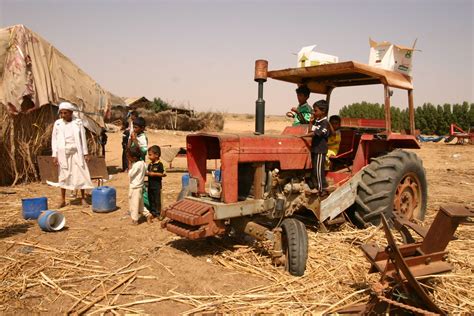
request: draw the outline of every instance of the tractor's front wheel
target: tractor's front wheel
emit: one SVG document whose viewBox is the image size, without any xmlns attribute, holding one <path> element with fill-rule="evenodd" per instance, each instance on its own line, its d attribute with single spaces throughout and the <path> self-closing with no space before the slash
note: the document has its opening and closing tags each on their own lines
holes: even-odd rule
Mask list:
<svg viewBox="0 0 474 316">
<path fill-rule="evenodd" d="M 372 162 L 364 169 L 361 180 L 358 187 L 358 193 L 356 200 L 355 219 L 358 225 L 363 226 L 370 224 L 378 225 L 380 222 L 380 214 L 384 214 L 387 219 L 397 216 L 410 220 L 414 218 L 423 220 L 426 212 L 427 196 L 427 184 L 425 172 L 422 162 L 415 153 L 397 149 L 385 155 L 372 159 Z"/>
<path fill-rule="evenodd" d="M 308 255 L 308 238 L 305 225 L 300 221 L 294 218 L 285 218 L 282 223 L 282 247 L 285 254 L 285 269 L 292 275 L 297 276 L 301 276 L 304 274 L 306 267 L 306 263 Z"/>
</svg>

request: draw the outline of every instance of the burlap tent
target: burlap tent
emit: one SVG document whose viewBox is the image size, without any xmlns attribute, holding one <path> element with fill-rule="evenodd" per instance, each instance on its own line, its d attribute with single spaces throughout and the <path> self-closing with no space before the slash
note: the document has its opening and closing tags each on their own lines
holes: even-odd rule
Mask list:
<svg viewBox="0 0 474 316">
<path fill-rule="evenodd" d="M 93 152 L 98 150 L 95 136 L 100 132 L 100 128 L 104 126 L 104 117 L 108 115 L 112 105 L 125 104 L 122 99 L 105 90 L 70 60 L 48 42 L 21 24 L 0 30 L 0 158 L 3 164 L 0 170 L 0 185 L 12 184 L 22 181 L 38 180 L 36 161 L 36 156 L 50 153 L 50 139 L 52 124 L 57 117 L 57 105 L 62 101 L 69 101 L 77 105 L 80 110 L 79 116 L 83 119 L 88 132 L 90 148 Z"/>
</svg>

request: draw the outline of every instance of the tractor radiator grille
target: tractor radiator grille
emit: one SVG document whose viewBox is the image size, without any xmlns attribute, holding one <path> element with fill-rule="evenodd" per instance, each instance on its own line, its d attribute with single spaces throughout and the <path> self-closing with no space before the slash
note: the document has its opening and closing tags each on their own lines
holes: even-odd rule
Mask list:
<svg viewBox="0 0 474 316">
<path fill-rule="evenodd" d="M 169 231 L 180 236 L 190 239 L 198 239 L 223 234 L 225 231 L 225 227 L 223 222 L 219 220 L 214 220 L 214 210 L 212 206 L 203 202 L 192 200 L 184 199 L 175 203 L 163 210 L 163 213 L 166 218 L 162 225 L 164 227 Z"/>
</svg>

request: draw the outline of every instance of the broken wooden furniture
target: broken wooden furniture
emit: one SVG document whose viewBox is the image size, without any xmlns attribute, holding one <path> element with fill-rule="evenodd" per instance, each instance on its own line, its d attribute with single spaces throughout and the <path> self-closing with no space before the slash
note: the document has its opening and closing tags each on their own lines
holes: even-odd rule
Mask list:
<svg viewBox="0 0 474 316">
<path fill-rule="evenodd" d="M 90 174 L 92 180 L 97 180 L 98 186 L 102 186 L 104 181 L 109 179 L 105 158 L 101 157 L 91 156 L 87 164 Z M 54 165 L 54 161 L 53 157 L 49 156 L 38 156 L 38 164 L 42 183 L 47 183 L 45 181 L 58 182 L 58 167 Z"/>
</svg>

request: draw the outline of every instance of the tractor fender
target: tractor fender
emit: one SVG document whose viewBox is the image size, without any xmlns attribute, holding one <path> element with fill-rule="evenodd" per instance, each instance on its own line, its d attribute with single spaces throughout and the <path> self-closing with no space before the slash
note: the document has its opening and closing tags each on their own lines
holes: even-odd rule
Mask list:
<svg viewBox="0 0 474 316">
<path fill-rule="evenodd" d="M 420 145 L 415 136 L 411 135 L 391 134 L 387 137 L 387 141 L 389 142 L 391 149 L 400 148 L 420 149 Z"/>
<path fill-rule="evenodd" d="M 365 167 L 360 170 L 348 181 L 339 187 L 334 191 L 325 199 L 321 202 L 319 212 L 318 221 L 323 222 L 327 219 L 333 219 L 340 214 L 350 207 L 354 204 L 357 196 L 357 189 L 362 177 L 362 174 L 365 168 Z"/>
</svg>

